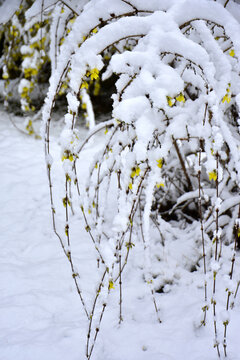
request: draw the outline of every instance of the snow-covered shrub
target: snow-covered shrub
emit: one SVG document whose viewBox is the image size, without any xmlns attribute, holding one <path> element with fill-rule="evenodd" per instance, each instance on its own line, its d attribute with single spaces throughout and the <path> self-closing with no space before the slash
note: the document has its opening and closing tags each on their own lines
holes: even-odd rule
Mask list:
<svg viewBox="0 0 240 360">
<path fill-rule="evenodd" d="M 30 135 L 34 133 L 34 129 L 32 125 L 32 120 L 39 117 L 39 113 L 35 114 L 35 110 L 41 108 L 47 87 L 46 85 L 50 75 L 50 55 L 52 52 L 50 49 L 50 26 L 57 17 L 58 23 L 60 18 L 64 26 L 57 27 L 57 34 L 52 37 L 59 47 L 63 38 L 57 39 L 60 35 L 70 31 L 74 15 L 74 10 L 67 7 L 60 2 L 60 6 L 56 6 L 56 2 L 51 2 L 24 0 L 20 2 L 15 0 L 10 7 L 5 1 L 1 8 L 0 22 L 2 22 L 1 29 L 2 55 L 1 56 L 2 76 L 4 83 L 3 89 L 4 103 L 7 108 L 9 103 L 20 103 L 22 113 L 28 116 L 26 120 L 26 130 Z M 55 14 L 57 8 L 61 8 L 61 14 Z M 55 61 L 56 53 L 53 57 L 51 63 Z M 66 17 L 62 15 L 66 11 Z"/>
<path fill-rule="evenodd" d="M 9 97 L 13 96 L 12 91 L 8 91 L 10 79 L 19 79 L 20 84 L 18 89 L 21 100 L 22 110 L 25 111 L 35 110 L 30 105 L 30 93 L 32 92 L 34 84 L 33 79 L 38 73 L 37 59 L 38 55 L 36 49 L 40 47 L 34 39 L 40 28 L 41 24 L 37 23 L 32 26 L 26 23 L 25 13 L 30 6 L 32 6 L 33 1 L 22 1 L 21 4 L 6 23 L 2 25 L 2 33 L 3 49 L 2 56 L 3 72 L 2 76 L 5 81 L 4 88 L 5 86 L 5 105 L 7 106 Z M 5 9 L 4 5 L 2 9 L 3 13 Z"/>
<path fill-rule="evenodd" d="M 4 80 L 4 88 L 3 92 L 4 98 L 4 104 L 7 108 L 10 103 L 20 103 L 22 113 L 30 116 L 26 118 L 25 125 L 26 132 L 30 135 L 35 134 L 32 122 L 35 109 L 35 104 L 40 107 L 44 97 L 41 93 L 43 84 L 47 82 L 50 74 L 47 70 L 49 62 L 48 54 L 49 42 L 49 11 L 44 15 L 42 10 L 40 17 L 26 18 L 26 13 L 33 6 L 33 1 L 29 0 L 22 0 L 19 7 L 15 1 L 9 9 L 9 18 L 7 22 L 4 16 L 0 16 L 0 21 L 6 21 L 2 26 L 1 24 L 1 33 L 3 45 L 1 61 L 2 63 L 2 77 Z M 4 15 L 8 7 L 8 5 L 5 1 L 0 10 Z"/>
<path fill-rule="evenodd" d="M 202 325 L 206 324 L 207 310 L 211 307 L 213 315 L 215 346 L 220 357 L 219 325 L 216 317 L 217 307 L 224 306 L 217 295 L 216 283 L 219 276 L 227 294 L 226 311 L 230 311 L 230 302 L 234 303 L 240 280 L 233 270 L 239 238 L 239 181 L 240 177 L 239 94 L 240 85 L 239 64 L 240 51 L 238 14 L 240 8 L 236 3 L 189 0 L 153 0 L 148 2 L 141 0 L 91 0 L 83 7 L 58 52 L 43 113 L 45 135 L 45 147 L 54 229 L 71 266 L 73 278 L 89 322 L 86 357 L 91 356 L 108 299 L 115 284 L 119 282 L 119 322 L 122 322 L 122 277 L 130 255 L 134 256 L 134 246 L 143 241 L 145 256 L 144 270 L 146 283 L 150 285 L 153 300 L 157 315 L 160 321 L 155 295 L 161 274 L 156 271 L 153 278 L 153 264 L 156 264 L 155 244 L 182 241 L 185 233 L 199 251 L 198 267 L 204 276 L 205 301 L 203 305 Z M 78 117 L 79 106 L 84 100 L 89 80 L 106 79 L 113 74 L 117 75 L 116 92 L 113 96 L 112 119 L 94 128 L 83 144 L 79 140 Z M 86 228 L 96 252 L 98 280 L 91 310 L 85 300 L 81 287 L 80 275 L 76 269 L 71 247 L 75 231 L 70 232 L 80 212 L 85 222 Z M 65 222 L 63 227 L 60 216 L 62 211 L 54 205 L 54 184 L 52 178 L 52 160 L 50 142 L 50 124 L 56 96 L 67 81 L 68 87 L 68 112 L 65 116 L 65 125 L 61 137 L 61 155 L 65 179 L 65 194 L 62 200 Z M 100 150 L 89 167 L 89 175 L 81 174 L 81 153 L 87 143 L 101 131 L 106 134 Z M 226 336 L 229 320 L 227 316 L 223 320 L 224 333 L 223 349 L 226 356 Z M 233 249 L 232 258 L 228 263 L 224 252 L 229 245 Z M 153 239 L 153 227 L 159 229 L 159 239 Z M 230 272 L 228 279 L 223 277 L 229 266 Z M 211 289 L 211 300 L 207 294 L 207 287 Z"/>
<path fill-rule="evenodd" d="M 71 31 L 73 23 L 88 0 L 80 1 L 73 0 L 67 3 L 60 1 L 40 1 L 34 2 L 30 0 L 21 1 L 19 6 L 16 0 L 10 8 L 6 1 L 0 9 L 4 13 L 9 13 L 8 17 L 4 16 L 0 16 L 1 29 L 0 34 L 3 45 L 1 61 L 2 69 L 2 77 L 4 81 L 3 93 L 5 106 L 7 107 L 9 102 L 20 103 L 22 113 L 28 116 L 29 122 L 27 122 L 26 129 L 30 135 L 33 133 L 32 119 L 39 118 L 39 113 L 35 114 L 35 110 L 41 108 L 46 91 L 46 87 L 50 74 L 56 68 L 61 48 L 65 40 Z M 86 121 L 86 126 L 91 129 L 94 125 L 95 121 L 92 103 L 90 95 L 94 97 L 98 96 L 101 88 L 100 79 L 95 76 L 91 76 L 85 84 L 85 88 L 82 92 L 81 97 L 81 114 Z M 58 93 L 59 96 L 65 95 L 68 88 L 69 77 L 66 76 Z"/>
</svg>

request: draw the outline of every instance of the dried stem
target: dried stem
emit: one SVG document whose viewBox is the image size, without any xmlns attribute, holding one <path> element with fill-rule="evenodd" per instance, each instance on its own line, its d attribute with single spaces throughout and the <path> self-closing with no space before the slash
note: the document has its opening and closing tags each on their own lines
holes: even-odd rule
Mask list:
<svg viewBox="0 0 240 360">
<path fill-rule="evenodd" d="M 159 316 L 159 310 L 157 306 L 155 295 L 155 292 L 152 281 L 149 283 L 151 291 L 152 299 L 158 322 L 161 323 L 163 323 L 162 322 Z M 144 235 L 143 228 L 142 213 L 141 208 L 141 204 L 139 203 L 140 224 L 140 228 L 143 242 L 144 246 L 144 250 L 146 250 L 146 245 Z"/>
<path fill-rule="evenodd" d="M 224 5 L 224 7 L 225 9 L 227 5 L 229 1 L 229 0 L 227 0 Z"/>
<path fill-rule="evenodd" d="M 216 280 L 217 272 L 214 268 L 213 273 L 213 293 L 212 297 L 213 313 L 213 321 L 215 338 L 215 342 L 214 347 L 216 347 L 218 356 L 220 358 L 219 342 L 218 341 L 217 330 L 216 309 Z M 215 263 L 218 259 L 219 261 L 218 252 L 219 232 L 218 234 L 219 226 L 219 210 L 220 209 L 216 208 L 216 220 L 215 218 L 216 226 L 216 234 L 214 239 L 215 243 L 215 256 L 214 254 L 215 261 Z M 218 175 L 219 177 L 218 170 L 218 166 L 219 156 L 217 152 L 216 157 L 216 197 L 218 200 L 219 192 L 219 186 Z"/>
<path fill-rule="evenodd" d="M 235 227 L 234 247 L 231 262 L 231 269 L 229 275 L 231 281 L 233 278 L 234 266 L 235 262 L 237 245 L 238 235 L 239 226 L 238 222 L 236 222 Z M 224 353 L 225 357 L 227 357 L 227 329 L 229 322 L 230 321 L 226 320 L 223 322 L 224 328 L 224 339 L 223 343 Z M 231 295 L 233 295 L 233 293 L 231 289 L 227 288 L 226 290 L 227 292 L 226 311 L 229 311 L 229 307 Z M 240 206 L 239 204 L 238 219 L 240 218 Z M 232 308 L 234 305 L 234 299 L 231 306 Z M 239 284 L 238 282 L 237 288 L 235 294 L 236 294 Z M 235 300 L 235 295 L 234 298 Z"/>
<path fill-rule="evenodd" d="M 199 214 L 201 229 L 202 249 L 203 258 L 204 276 L 204 290 L 205 304 L 203 308 L 204 316 L 203 320 L 202 321 L 202 325 L 206 326 L 206 317 L 208 308 L 207 305 L 207 285 L 206 272 L 207 274 L 206 265 L 206 256 L 205 247 L 204 230 L 203 226 L 202 209 L 202 204 L 201 185 L 201 156 L 202 150 L 200 147 L 199 154 L 198 163 L 199 167 L 198 174 L 198 189 L 199 191 L 198 195 Z"/>
<path fill-rule="evenodd" d="M 240 281 L 238 281 L 235 293 L 234 294 L 234 300 L 236 297 L 239 289 L 240 283 Z"/>
<path fill-rule="evenodd" d="M 104 303 L 102 309 L 99 319 L 99 326 L 96 328 L 95 333 L 95 334 L 91 348 L 89 351 L 90 340 L 92 329 L 92 324 L 96 307 L 97 301 L 99 297 L 101 290 L 104 284 L 104 279 L 107 273 L 107 269 L 105 269 L 105 270 L 100 281 L 93 304 L 92 309 L 90 315 L 88 330 L 87 338 L 86 351 L 86 356 L 88 360 L 89 360 L 92 354 L 93 349 L 96 341 L 97 335 L 99 331 L 99 327 L 102 320 L 103 314 L 105 310 L 106 306 L 106 303 Z"/>
<path fill-rule="evenodd" d="M 121 249 L 119 249 L 119 323 L 120 325 L 123 320 L 122 313 L 122 279 L 121 262 Z"/>
<path fill-rule="evenodd" d="M 186 179 L 187 180 L 188 188 L 191 192 L 193 189 L 192 184 L 190 178 L 186 169 L 185 164 L 180 151 L 178 146 L 177 143 L 176 139 L 173 138 L 175 137 L 172 137 L 174 146 L 176 150 L 180 163 Z"/>
<path fill-rule="evenodd" d="M 70 4 L 69 6 L 65 1 L 61 0 L 59 1 L 64 5 L 70 10 L 77 16 L 79 16 L 79 15 L 71 6 L 70 8 Z"/>
</svg>

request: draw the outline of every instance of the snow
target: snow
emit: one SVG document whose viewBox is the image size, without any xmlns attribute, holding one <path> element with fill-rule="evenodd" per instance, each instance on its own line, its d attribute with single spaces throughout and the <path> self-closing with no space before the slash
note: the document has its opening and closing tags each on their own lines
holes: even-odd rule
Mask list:
<svg viewBox="0 0 240 360">
<path fill-rule="evenodd" d="M 0 7 L 0 23 L 2 24 L 6 23 L 14 14 L 16 10 L 17 11 L 21 3 L 21 0 L 15 0 L 7 1 L 9 0 L 4 0 L 3 4 Z"/>
<path fill-rule="evenodd" d="M 51 31 L 52 76 L 43 112 L 43 136 L 46 146 L 32 137 L 25 137 L 8 124 L 6 114 L 2 113 L 1 153 L 3 215 L 2 242 L 2 273 L 1 281 L 3 300 L 0 304 L 4 309 L 2 325 L 4 360 L 14 360 L 17 352 L 25 360 L 32 360 L 32 352 L 37 351 L 36 357 L 52 360 L 56 358 L 105 360 L 158 359 L 216 359 L 217 354 L 211 343 L 218 341 L 221 355 L 226 343 L 229 360 L 239 358 L 238 325 L 240 319 L 239 298 L 235 293 L 240 281 L 239 254 L 234 247 L 234 223 L 238 215 L 239 196 L 237 192 L 240 179 L 239 136 L 235 124 L 234 105 L 239 103 L 239 22 L 218 2 L 207 0 L 157 1 L 146 6 L 142 1 L 109 0 L 69 1 L 79 14 L 72 25 L 65 26 L 70 11 L 58 4 L 54 10 Z M 98 78 L 103 68 L 107 77 L 114 73 L 118 76 L 111 120 L 96 127 L 91 99 L 86 90 L 90 81 Z M 57 93 L 63 85 L 68 87 L 66 98 L 69 105 L 64 120 L 56 124 L 51 117 Z M 81 105 L 92 133 L 84 140 L 78 121 L 78 110 Z M 40 16 L 42 7 L 54 5 L 52 0 L 34 2 L 27 16 Z M 38 55 L 24 59 L 23 69 L 32 62 L 36 63 Z M 29 82 L 23 78 L 19 84 L 19 91 L 23 90 Z M 108 65 L 103 53 L 114 51 Z M 20 128 L 24 127 L 23 119 L 13 118 Z M 144 7 L 136 17 L 135 7 Z M 226 322 L 232 317 L 225 337 Z M 65 41 L 60 46 L 59 41 L 64 35 Z"/>
<path fill-rule="evenodd" d="M 2 245 L 0 259 L 1 275 L 0 282 L 1 294 L 0 301 L 1 313 L 0 317 L 1 351 L 1 359 L 12 360 L 17 356 L 19 360 L 28 359 L 40 359 L 44 357 L 51 359 L 59 359 L 62 353 L 67 354 L 71 347 L 68 339 L 79 334 L 76 326 L 79 316 L 76 312 L 71 320 L 68 304 L 71 303 L 72 315 L 79 306 L 72 286 L 71 277 L 68 267 L 63 258 L 61 250 L 57 245 L 50 220 L 49 197 L 42 142 L 20 134 L 17 130 L 10 126 L 8 116 L 1 111 L 1 195 L 2 203 L 0 236 Z M 76 359 L 76 346 L 71 358 Z M 20 127 L 22 119 L 14 119 Z M 13 144 L 13 152 L 9 151 Z"/>
<path fill-rule="evenodd" d="M 94 128 L 95 124 L 95 117 L 92 104 L 90 98 L 89 94 L 87 93 L 86 89 L 82 89 L 81 94 L 82 100 L 82 104 L 85 104 L 86 108 L 86 126 L 90 128 L 88 129 L 91 130 Z"/>
<path fill-rule="evenodd" d="M 40 19 L 42 8 L 44 12 L 48 12 L 52 10 L 56 5 L 56 4 L 61 6 L 62 8 L 64 4 L 58 4 L 58 1 L 54 0 L 38 0 L 40 1 L 35 1 L 31 7 L 27 10 L 26 14 L 26 18 L 31 21 L 31 18 L 39 16 L 39 20 Z M 88 1 L 89 0 L 69 0 L 65 2 L 69 7 L 78 13 L 78 10 L 80 14 L 80 12 L 82 8 Z M 65 12 L 67 12 L 66 10 L 69 8 L 65 7 Z"/>
<path fill-rule="evenodd" d="M 68 102 L 68 109 L 69 113 L 71 111 L 76 114 L 78 112 L 79 102 L 76 97 L 76 96 L 72 95 L 74 94 L 68 93 L 66 97 Z"/>
<path fill-rule="evenodd" d="M 1 140 L 0 144 L 1 160 L 1 195 L 2 203 L 1 220 L 0 286 L 1 290 L 0 305 L 1 358 L 5 360 L 15 360 L 17 355 L 18 360 L 44 359 L 48 360 L 63 359 L 76 360 L 84 357 L 86 338 L 86 321 L 74 285 L 69 266 L 56 237 L 52 230 L 49 202 L 49 193 L 43 153 L 42 142 L 21 134 L 8 123 L 8 117 L 1 111 Z M 149 285 L 142 280 L 143 252 L 143 246 L 137 241 L 131 251 L 128 267 L 123 277 L 123 322 L 119 327 L 118 320 L 118 282 L 114 284 L 110 297 L 105 294 L 108 298 L 108 303 L 92 358 L 96 360 L 133 360 L 137 358 L 141 360 L 186 360 L 216 360 L 217 356 L 212 346 L 212 330 L 211 307 L 208 311 L 206 327 L 200 327 L 201 309 L 204 303 L 203 284 L 204 279 L 201 268 L 194 272 L 187 271 L 187 267 L 198 255 L 190 233 L 187 237 L 183 230 L 179 240 L 167 240 L 164 247 L 158 243 L 158 255 L 161 261 L 151 263 L 153 273 L 160 274 L 153 282 L 153 286 L 163 287 L 162 292 L 155 294 L 161 324 L 158 323 Z M 81 242 L 73 243 L 72 250 L 75 254 L 76 267 L 81 276 L 82 290 L 90 306 L 93 287 L 97 285 L 93 253 L 81 218 L 76 224 L 72 223 L 73 231 L 80 230 Z M 238 329 L 240 318 L 240 303 L 238 297 L 232 310 L 225 312 L 224 307 L 224 286 L 219 286 L 218 306 L 220 310 L 219 327 L 219 338 L 223 336 L 223 327 L 221 321 L 231 318 L 231 322 L 228 327 L 228 342 L 229 359 L 237 360 L 239 352 Z M 100 135 L 97 142 L 86 148 L 81 156 L 82 171 L 87 168 L 89 159 L 99 150 Z M 61 191 L 61 168 L 50 159 L 49 161 L 55 169 L 54 179 L 57 183 L 58 191 Z M 110 264 L 115 241 L 110 240 L 109 245 L 105 247 L 103 253 Z M 217 262 L 212 262 L 212 270 L 218 270 L 218 278 L 226 270 Z M 60 147 L 53 137 L 52 151 L 54 156 L 60 156 Z M 208 272 L 207 277 L 208 285 L 211 289 L 211 276 Z M 17 125 L 21 126 L 21 118 L 13 118 Z M 239 272 L 239 255 L 236 264 L 236 273 Z M 228 277 L 223 280 L 228 288 L 230 283 Z M 148 247 L 152 246 L 153 232 Z M 226 206 L 223 201 L 221 209 Z M 152 184 L 148 191 L 152 192 Z M 226 247 L 225 252 L 230 255 Z"/>
</svg>

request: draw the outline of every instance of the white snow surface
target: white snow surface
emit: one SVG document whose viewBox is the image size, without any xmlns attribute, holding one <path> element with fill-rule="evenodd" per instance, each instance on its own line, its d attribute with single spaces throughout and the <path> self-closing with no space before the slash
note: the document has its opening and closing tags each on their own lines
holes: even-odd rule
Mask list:
<svg viewBox="0 0 240 360">
<path fill-rule="evenodd" d="M 0 23 L 3 24 L 7 22 L 14 14 L 17 9 L 18 9 L 21 2 L 21 0 L 5 0 L 1 6 L 0 7 Z"/>
<path fill-rule="evenodd" d="M 69 265 L 58 241 L 52 230 L 48 188 L 42 142 L 19 133 L 10 123 L 7 114 L 1 111 L 0 133 L 1 179 L 0 191 L 2 200 L 0 230 L 1 245 L 0 260 L 0 359 L 5 360 L 79 360 L 84 358 L 87 331 L 85 317 L 71 275 Z M 213 325 L 211 304 L 207 316 L 207 327 L 199 327 L 204 301 L 204 276 L 201 270 L 189 272 L 184 265 L 196 262 L 196 250 L 190 236 L 182 232 L 177 242 L 170 238 L 163 247 L 159 245 L 159 263 L 154 262 L 152 271 L 161 274 L 162 283 L 158 284 L 163 292 L 155 294 L 161 323 L 157 322 L 155 310 L 151 299 L 149 286 L 144 282 L 141 267 L 144 261 L 143 250 L 138 243 L 132 250 L 123 279 L 123 323 L 118 325 L 118 283 L 113 289 L 102 321 L 98 338 L 92 356 L 92 360 L 217 360 L 217 354 L 213 346 Z M 88 235 L 85 231 L 82 219 L 78 219 L 78 226 L 74 228 L 79 235 L 75 248 L 84 296 L 91 302 L 90 294 L 94 286 L 96 274 L 92 270 L 93 258 Z M 235 302 L 235 307 L 226 314 L 231 317 L 227 339 L 229 360 L 238 360 L 240 351 L 239 336 L 240 310 L 240 300 L 238 296 Z M 84 174 L 90 160 L 98 150 L 100 138 L 83 151 L 81 165 Z M 223 314 L 226 301 L 225 288 L 218 283 L 222 296 L 218 298 L 218 308 Z M 54 181 L 61 193 L 61 166 L 56 164 Z M 54 156 L 60 156 L 60 147 L 53 136 L 51 150 Z M 218 327 L 220 344 L 223 338 L 223 327 L 220 318 Z M 236 254 L 235 272 L 239 273 L 239 255 Z M 221 263 L 218 276 L 230 266 Z M 227 258 L 231 258 L 231 249 L 223 248 Z M 208 272 L 207 279 L 211 289 L 212 275 Z M 21 127 L 22 118 L 14 118 L 15 122 Z"/>
</svg>

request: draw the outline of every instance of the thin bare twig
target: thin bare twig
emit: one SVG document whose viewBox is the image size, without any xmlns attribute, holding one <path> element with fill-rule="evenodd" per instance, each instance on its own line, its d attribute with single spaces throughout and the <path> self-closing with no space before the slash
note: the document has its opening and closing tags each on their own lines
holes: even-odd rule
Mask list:
<svg viewBox="0 0 240 360">
<path fill-rule="evenodd" d="M 189 176 L 183 159 L 175 138 L 173 137 L 172 136 L 174 146 L 176 150 L 180 163 L 186 179 L 187 181 L 188 187 L 190 190 L 191 192 L 193 189 L 192 184 Z"/>
<path fill-rule="evenodd" d="M 207 287 L 206 272 L 207 274 L 206 265 L 206 258 L 205 247 L 204 230 L 203 225 L 202 208 L 202 204 L 201 185 L 201 158 L 202 150 L 200 147 L 199 154 L 199 158 L 198 163 L 199 167 L 198 174 L 198 186 L 199 192 L 198 194 L 199 214 L 201 229 L 202 249 L 203 257 L 204 277 L 205 277 L 204 282 L 204 283 L 205 304 L 203 308 L 204 316 L 202 323 L 202 325 L 206 326 L 206 317 L 208 308 L 206 302 L 207 304 Z"/>
<path fill-rule="evenodd" d="M 65 2 L 67 1 L 60 0 L 60 2 L 68 8 L 70 9 L 68 10 L 71 10 L 76 16 L 80 16 L 79 15 L 70 5 Z"/>
<path fill-rule="evenodd" d="M 229 0 L 227 0 L 224 5 L 224 8 L 226 8 L 226 7 L 229 2 Z"/>
</svg>

